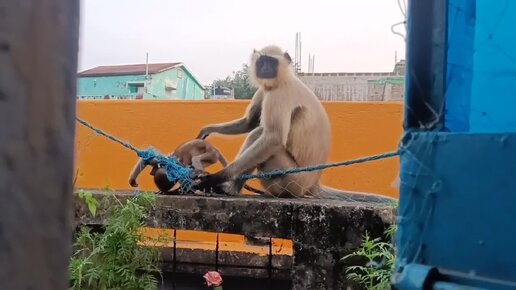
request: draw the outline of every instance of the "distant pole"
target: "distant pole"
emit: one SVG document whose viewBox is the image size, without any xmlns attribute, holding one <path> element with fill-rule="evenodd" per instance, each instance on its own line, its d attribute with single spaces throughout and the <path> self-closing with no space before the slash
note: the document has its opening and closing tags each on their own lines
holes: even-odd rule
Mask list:
<svg viewBox="0 0 516 290">
<path fill-rule="evenodd" d="M 311 63 L 311 56 L 309 53 L 309 57 L 308 66 L 307 72 L 310 73 Z"/>
<path fill-rule="evenodd" d="M 69 264 L 72 251 L 73 217 L 72 207 L 74 168 L 74 154 L 77 70 L 80 0 L 39 0 L 35 1 L 0 1 L 0 8 L 0 96 L 0 154 L 1 158 L 0 165 L 0 289 L 17 290 L 27 289 L 40 290 L 69 290 Z"/>
<path fill-rule="evenodd" d="M 146 56 L 146 70 L 145 77 L 147 80 L 148 76 L 148 55 L 149 55 L 147 51 Z"/>
<path fill-rule="evenodd" d="M 301 70 L 301 61 L 302 56 L 301 49 L 301 34 L 300 32 L 296 32 L 295 51 L 295 55 L 294 66 L 296 73 L 299 73 Z"/>
<path fill-rule="evenodd" d="M 295 70 L 297 73 L 298 57 L 298 32 L 296 32 L 295 41 L 295 57 L 294 64 Z"/>
<path fill-rule="evenodd" d="M 299 33 L 299 71 L 301 71 L 302 67 L 302 48 L 301 50 L 302 44 L 301 37 L 301 33 Z"/>
<path fill-rule="evenodd" d="M 148 62 L 149 54 L 150 53 L 146 52 L 146 68 L 145 79 L 145 83 L 144 87 L 145 93 L 148 93 L 149 82 L 148 67 Z"/>
</svg>

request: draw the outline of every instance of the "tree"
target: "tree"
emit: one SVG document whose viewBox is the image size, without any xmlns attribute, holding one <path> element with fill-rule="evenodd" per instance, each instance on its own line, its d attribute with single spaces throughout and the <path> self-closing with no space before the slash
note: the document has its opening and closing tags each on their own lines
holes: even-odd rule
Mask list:
<svg viewBox="0 0 516 290">
<path fill-rule="evenodd" d="M 228 76 L 224 79 L 218 79 L 213 82 L 212 87 L 221 86 L 235 89 L 234 92 L 235 99 L 251 99 L 255 92 L 257 88 L 252 87 L 249 82 L 248 69 L 248 64 L 243 64 L 242 68 L 236 72 L 234 71 L 232 75 Z"/>
</svg>

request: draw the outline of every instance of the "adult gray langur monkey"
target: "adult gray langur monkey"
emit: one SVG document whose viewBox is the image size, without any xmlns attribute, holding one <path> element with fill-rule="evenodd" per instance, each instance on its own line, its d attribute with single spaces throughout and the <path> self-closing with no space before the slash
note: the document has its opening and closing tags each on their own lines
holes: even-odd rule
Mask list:
<svg viewBox="0 0 516 290">
<path fill-rule="evenodd" d="M 233 195 L 238 195 L 245 183 L 237 178 L 243 174 L 248 174 L 254 171 L 265 172 L 281 169 L 310 166 L 326 163 L 329 155 L 331 139 L 331 127 L 326 111 L 317 97 L 295 74 L 291 65 L 291 57 L 278 46 L 272 45 L 252 53 L 249 74 L 250 81 L 257 89 L 243 117 L 230 122 L 209 125 L 201 129 L 197 137 L 204 138 L 213 133 L 232 135 L 249 133 L 236 159 L 221 171 L 203 177 L 196 188 L 205 190 L 210 189 Z M 260 179 L 263 187 L 271 194 L 280 197 L 290 196 L 301 197 L 309 195 L 342 199 L 339 195 L 343 194 L 354 199 L 361 196 L 360 194 L 337 193 L 334 189 L 320 187 L 321 170 L 318 171 L 297 173 L 270 179 Z"/>
</svg>

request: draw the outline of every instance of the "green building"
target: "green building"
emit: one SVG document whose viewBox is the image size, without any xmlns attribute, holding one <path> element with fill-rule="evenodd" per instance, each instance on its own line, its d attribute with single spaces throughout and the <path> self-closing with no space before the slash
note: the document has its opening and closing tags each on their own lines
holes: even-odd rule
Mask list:
<svg viewBox="0 0 516 290">
<path fill-rule="evenodd" d="M 109 66 L 100 66 L 78 73 L 78 78 L 77 99 L 150 99 L 193 100 L 200 100 L 204 99 L 204 88 L 201 84 L 182 63 L 155 63 L 153 64 L 141 64 Z"/>
</svg>

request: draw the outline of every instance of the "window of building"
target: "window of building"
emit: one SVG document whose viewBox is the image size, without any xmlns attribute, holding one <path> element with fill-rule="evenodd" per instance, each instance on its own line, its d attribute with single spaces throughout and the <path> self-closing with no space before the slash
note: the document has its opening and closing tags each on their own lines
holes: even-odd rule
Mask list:
<svg viewBox="0 0 516 290">
<path fill-rule="evenodd" d="M 128 86 L 130 93 L 143 93 L 144 91 L 144 83 L 142 82 L 140 83 L 128 83 Z"/>
<path fill-rule="evenodd" d="M 177 87 L 177 83 L 173 80 L 165 80 L 165 96 L 168 98 L 175 98 L 176 91 Z"/>
<path fill-rule="evenodd" d="M 183 73 L 182 69 L 178 68 L 177 71 L 177 77 L 178 79 L 182 79 L 183 75 Z"/>
</svg>

